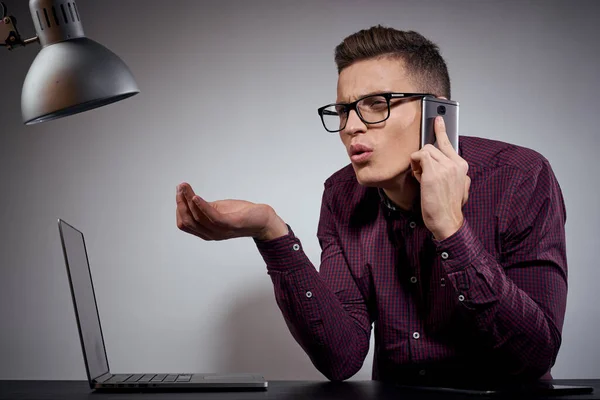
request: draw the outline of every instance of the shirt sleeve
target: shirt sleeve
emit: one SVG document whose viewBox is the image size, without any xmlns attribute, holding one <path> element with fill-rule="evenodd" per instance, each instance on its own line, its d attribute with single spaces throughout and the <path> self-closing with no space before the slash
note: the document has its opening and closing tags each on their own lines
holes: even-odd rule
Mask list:
<svg viewBox="0 0 600 400">
<path fill-rule="evenodd" d="M 436 242 L 438 254 L 455 290 L 459 306 L 473 317 L 478 335 L 488 347 L 495 360 L 508 375 L 528 379 L 540 377 L 553 366 L 561 343 L 561 335 L 566 306 L 567 284 L 567 268 L 564 227 L 566 215 L 562 193 L 549 164 L 544 160 L 533 167 L 529 172 L 515 179 L 507 198 L 505 210 L 498 218 L 498 228 L 501 248 L 498 257 L 492 256 L 483 246 L 466 221 L 459 231 L 444 241 Z"/>
<path fill-rule="evenodd" d="M 327 188 L 324 193 L 317 236 L 322 250 L 320 267 L 318 272 L 304 252 L 300 241 L 290 228 L 288 235 L 269 241 L 256 241 L 257 247 L 267 265 L 267 270 L 273 282 L 276 301 L 291 333 L 310 358 L 316 368 L 330 380 L 343 380 L 349 378 L 360 370 L 368 353 L 372 322 L 369 317 L 366 302 L 353 278 L 339 244 L 333 216 L 327 201 L 328 193 Z"/>
</svg>

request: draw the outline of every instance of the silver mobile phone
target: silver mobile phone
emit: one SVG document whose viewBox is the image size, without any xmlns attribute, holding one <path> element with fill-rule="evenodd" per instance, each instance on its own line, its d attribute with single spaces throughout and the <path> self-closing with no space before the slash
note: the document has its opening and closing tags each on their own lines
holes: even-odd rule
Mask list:
<svg viewBox="0 0 600 400">
<path fill-rule="evenodd" d="M 456 152 L 458 153 L 459 129 L 459 103 L 455 101 L 445 100 L 431 96 L 427 96 L 422 99 L 421 131 L 420 146 L 421 148 L 428 144 L 436 145 L 436 137 L 434 129 L 434 124 L 435 118 L 439 115 L 443 117 L 445 124 L 447 134 L 450 141 Z"/>
</svg>

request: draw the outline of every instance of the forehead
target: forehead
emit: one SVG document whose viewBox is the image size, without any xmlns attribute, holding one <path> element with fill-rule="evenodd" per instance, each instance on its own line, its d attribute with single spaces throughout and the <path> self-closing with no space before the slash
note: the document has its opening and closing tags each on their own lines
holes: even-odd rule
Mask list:
<svg viewBox="0 0 600 400">
<path fill-rule="evenodd" d="M 368 94 L 382 92 L 414 92 L 414 86 L 406 73 L 402 59 L 385 57 L 381 58 L 358 61 L 347 67 L 339 73 L 337 88 L 337 102 L 349 102 Z"/>
</svg>

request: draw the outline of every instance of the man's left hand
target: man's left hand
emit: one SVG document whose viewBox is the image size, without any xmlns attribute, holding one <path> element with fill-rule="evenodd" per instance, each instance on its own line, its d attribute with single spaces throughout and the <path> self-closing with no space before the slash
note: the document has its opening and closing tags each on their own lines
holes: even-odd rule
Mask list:
<svg viewBox="0 0 600 400">
<path fill-rule="evenodd" d="M 411 155 L 411 165 L 414 176 L 421 185 L 421 208 L 424 222 L 426 226 L 433 234 L 434 238 L 441 241 L 451 236 L 459 230 L 464 221 L 462 206 L 467 202 L 471 179 L 467 176 L 468 164 L 454 149 L 448 138 L 443 118 L 438 116 L 435 122 L 435 131 L 438 147 L 429 144 Z"/>
</svg>

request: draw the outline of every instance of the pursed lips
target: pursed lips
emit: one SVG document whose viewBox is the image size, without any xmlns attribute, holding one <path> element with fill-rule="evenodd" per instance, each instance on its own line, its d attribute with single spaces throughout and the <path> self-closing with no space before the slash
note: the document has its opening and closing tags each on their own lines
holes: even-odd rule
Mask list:
<svg viewBox="0 0 600 400">
<path fill-rule="evenodd" d="M 351 161 L 355 163 L 362 163 L 367 161 L 371 156 L 373 152 L 373 148 L 363 144 L 357 143 L 351 145 L 349 149 L 349 153 Z"/>
</svg>

